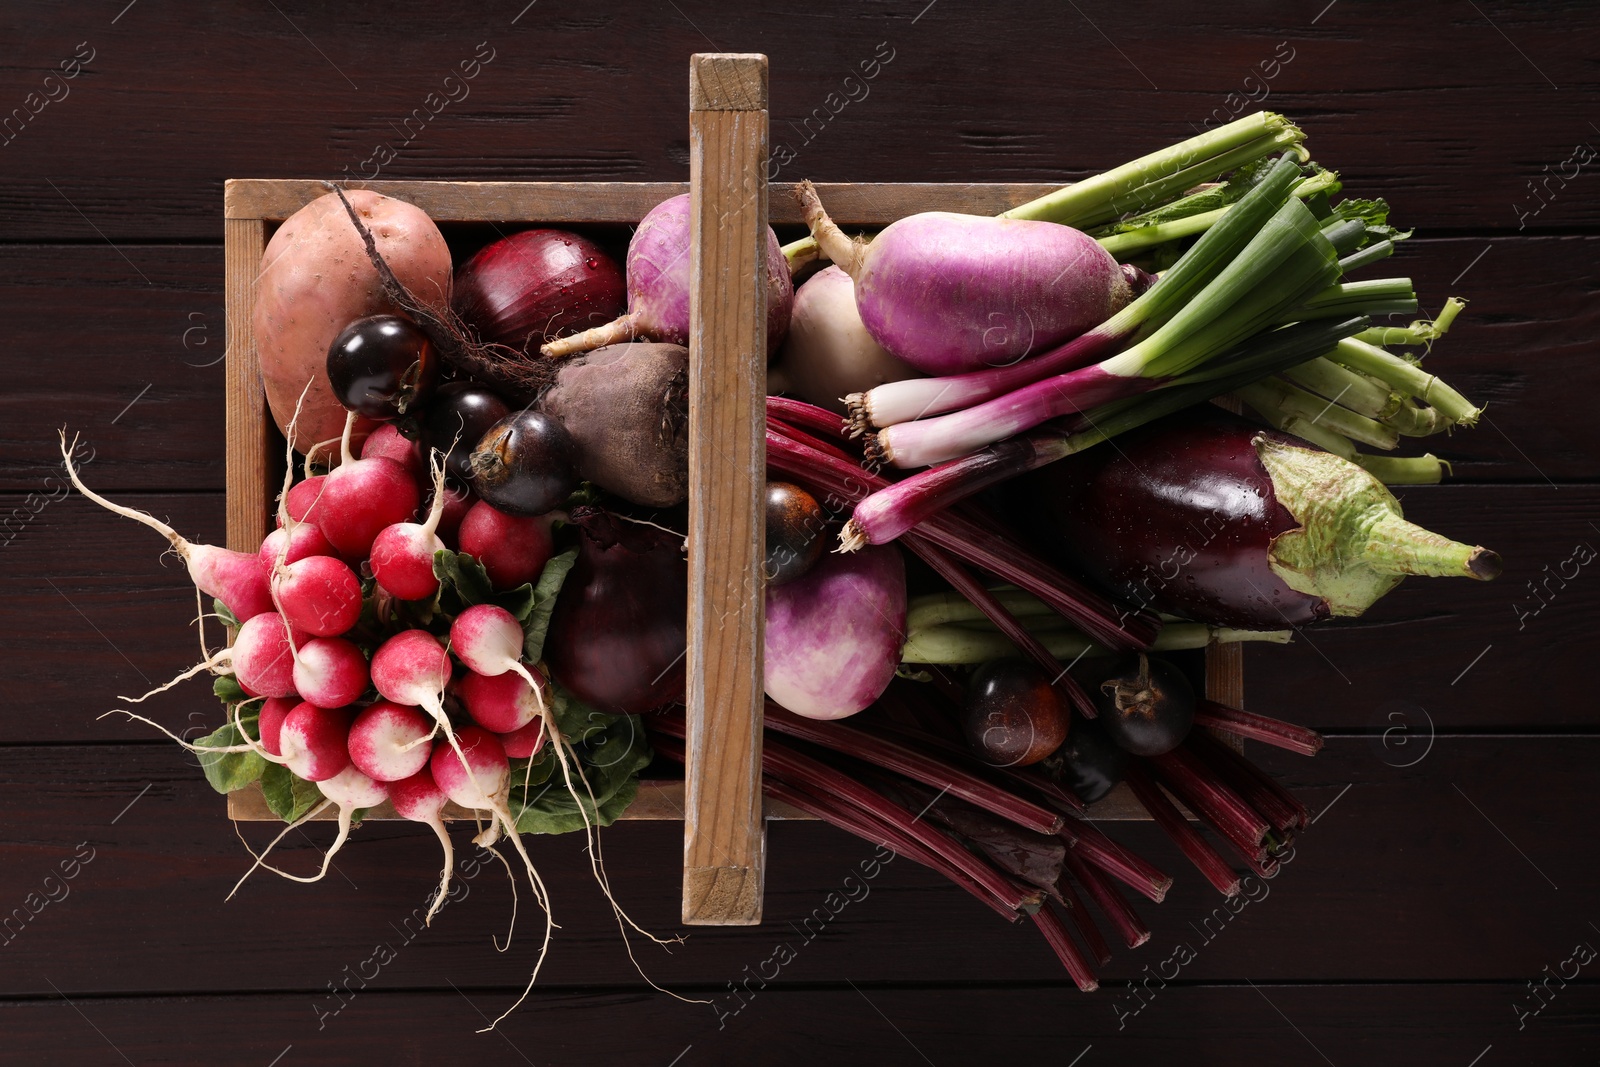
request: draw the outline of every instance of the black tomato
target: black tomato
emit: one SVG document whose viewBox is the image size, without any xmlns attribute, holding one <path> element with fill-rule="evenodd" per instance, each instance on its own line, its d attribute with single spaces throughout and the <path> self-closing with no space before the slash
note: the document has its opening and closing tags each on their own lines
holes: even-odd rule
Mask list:
<svg viewBox="0 0 1600 1067">
<path fill-rule="evenodd" d="M 367 418 L 388 421 L 404 415 L 433 392 L 439 373 L 439 359 L 431 342 L 412 321 L 393 315 L 375 315 L 359 319 L 347 326 L 334 340 L 328 352 L 326 367 L 331 390 L 345 407 Z"/>
<path fill-rule="evenodd" d="M 984 761 L 1001 766 L 1024 766 L 1042 761 L 1061 746 L 1068 736 L 1070 712 L 1043 670 L 1030 662 L 1014 659 L 993 660 L 977 668 L 968 685 L 962 726 L 970 748 Z"/>
<path fill-rule="evenodd" d="M 569 433 L 560 421 L 540 411 L 526 408 L 500 421 L 481 438 L 471 456 L 472 484 L 480 497 L 494 507 L 511 515 L 530 516 L 545 514 L 566 499 L 577 488 L 576 449 Z"/>
<path fill-rule="evenodd" d="M 765 498 L 765 573 L 769 585 L 780 585 L 804 575 L 820 559 L 825 547 L 826 514 L 812 495 L 796 485 L 775 481 L 767 483 Z"/>
<path fill-rule="evenodd" d="M 1117 744 L 1135 755 L 1152 756 L 1168 752 L 1183 742 L 1193 724 L 1195 699 L 1192 687 L 1180 670 L 1167 661 L 1139 653 L 1120 659 L 1108 676 L 1089 692 L 1107 735 Z"/>
<path fill-rule="evenodd" d="M 1123 778 L 1129 757 L 1128 753 L 1109 738 L 1099 719 L 1090 720 L 1074 714 L 1067 739 L 1051 758 L 1050 765 L 1056 776 L 1086 803 L 1092 803 L 1104 797 Z"/>
<path fill-rule="evenodd" d="M 453 382 L 440 387 L 428 406 L 423 420 L 424 440 L 428 447 L 447 454 L 445 462 L 449 472 L 465 482 L 471 478 L 470 455 L 476 443 L 493 427 L 510 414 L 510 407 L 495 394 L 483 386 L 466 382 Z"/>
</svg>

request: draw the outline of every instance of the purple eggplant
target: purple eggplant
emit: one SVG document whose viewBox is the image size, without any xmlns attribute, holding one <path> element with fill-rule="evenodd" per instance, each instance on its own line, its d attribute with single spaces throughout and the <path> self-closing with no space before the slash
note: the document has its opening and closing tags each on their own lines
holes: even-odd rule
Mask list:
<svg viewBox="0 0 1600 1067">
<path fill-rule="evenodd" d="M 1265 630 L 1304 625 L 1329 616 L 1358 616 L 1408 575 L 1460 576 L 1489 581 L 1501 572 L 1497 553 L 1452 541 L 1405 520 L 1394 496 L 1360 466 L 1214 408 L 1192 408 L 1117 438 L 1114 442 L 1049 465 L 1011 483 L 1012 507 L 1027 521 L 1044 554 L 1064 560 L 1139 608 L 1173 613 L 1215 625 Z"/>
</svg>

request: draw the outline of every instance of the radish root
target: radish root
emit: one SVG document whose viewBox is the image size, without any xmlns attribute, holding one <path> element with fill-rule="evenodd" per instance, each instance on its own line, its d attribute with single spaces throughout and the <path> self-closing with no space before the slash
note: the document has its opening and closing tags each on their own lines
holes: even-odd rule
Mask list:
<svg viewBox="0 0 1600 1067">
<path fill-rule="evenodd" d="M 224 900 L 231 900 L 238 890 L 257 868 L 265 866 L 265 858 L 272 850 L 290 831 L 298 828 L 333 804 L 332 800 L 326 799 L 300 818 L 286 825 L 261 853 L 257 854 L 239 831 L 235 821 L 235 830 L 241 841 L 254 858 L 255 862 L 238 881 Z M 276 873 L 284 874 L 275 868 L 268 867 Z"/>
<path fill-rule="evenodd" d="M 211 670 L 219 674 L 232 673 L 229 671 L 216 669 L 231 659 L 232 648 L 223 648 L 209 658 L 185 670 L 166 683 L 149 691 L 137 698 L 119 695 L 117 699 L 132 703 L 141 703 L 153 696 L 170 689 L 204 671 Z"/>
</svg>

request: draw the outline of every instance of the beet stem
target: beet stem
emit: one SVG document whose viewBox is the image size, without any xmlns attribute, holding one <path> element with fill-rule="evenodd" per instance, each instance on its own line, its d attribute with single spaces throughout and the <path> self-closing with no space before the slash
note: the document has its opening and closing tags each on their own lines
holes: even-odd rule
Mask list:
<svg viewBox="0 0 1600 1067">
<path fill-rule="evenodd" d="M 1125 780 L 1155 821 L 1191 862 L 1219 892 L 1228 897 L 1237 896 L 1241 889 L 1239 876 L 1186 819 L 1141 767 L 1132 762 L 1126 770 Z"/>
<path fill-rule="evenodd" d="M 1305 807 L 1271 777 L 1246 758 L 1201 729 L 1192 732 L 1185 744 L 1243 799 L 1268 819 L 1274 829 L 1282 833 L 1289 833 L 1307 825 L 1309 814 Z"/>
<path fill-rule="evenodd" d="M 1082 992 L 1094 992 L 1100 987 L 1088 961 L 1083 956 L 1060 917 L 1046 904 L 1032 915 L 1032 919 Z"/>
<path fill-rule="evenodd" d="M 1155 903 L 1161 903 L 1173 883 L 1172 878 L 1088 823 L 1069 817 L 1062 835 L 1085 861 L 1113 876 Z M 1069 833 L 1075 835 L 1075 839 L 1067 837 Z"/>
<path fill-rule="evenodd" d="M 1264 838 L 1271 828 L 1270 822 L 1223 783 L 1219 777 L 1189 751 L 1181 747 L 1148 759 L 1158 777 L 1192 809 L 1211 825 L 1247 859 L 1259 858 L 1265 854 Z"/>
<path fill-rule="evenodd" d="M 1128 948 L 1135 949 L 1150 939 L 1151 933 L 1129 903 L 1099 871 L 1084 862 L 1082 858 L 1069 849 L 1065 861 L 1067 868 L 1123 938 Z"/>
<path fill-rule="evenodd" d="M 1083 942 L 1094 962 L 1101 966 L 1108 964 L 1112 958 L 1111 949 L 1082 898 L 1077 892 L 1069 878 L 1062 877 L 1055 888 L 1064 901 Z"/>
<path fill-rule="evenodd" d="M 1194 724 L 1248 739 L 1255 740 L 1309 756 L 1315 756 L 1323 747 L 1324 739 L 1317 731 L 1263 715 L 1244 711 L 1207 699 L 1202 699 L 1197 702 Z"/>
</svg>

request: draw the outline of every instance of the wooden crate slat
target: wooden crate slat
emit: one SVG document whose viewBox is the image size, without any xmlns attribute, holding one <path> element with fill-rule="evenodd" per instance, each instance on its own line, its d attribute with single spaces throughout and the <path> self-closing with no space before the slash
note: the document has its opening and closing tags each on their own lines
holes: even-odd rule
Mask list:
<svg viewBox="0 0 1600 1067">
<path fill-rule="evenodd" d="M 266 225 L 261 219 L 227 219 L 225 225 L 226 329 L 226 512 L 227 548 L 244 552 L 256 551 L 266 534 L 266 516 L 273 493 L 267 484 L 269 432 L 265 393 L 260 375 L 253 332 L 255 285 L 266 243 Z"/>
<path fill-rule="evenodd" d="M 763 699 L 764 535 L 767 197 L 765 177 L 767 152 L 766 57 L 758 55 L 696 55 L 691 62 L 691 297 L 689 403 L 689 602 L 687 656 L 687 741 L 682 918 L 688 924 L 743 925 L 760 921 L 765 857 L 760 768 Z"/>
</svg>

